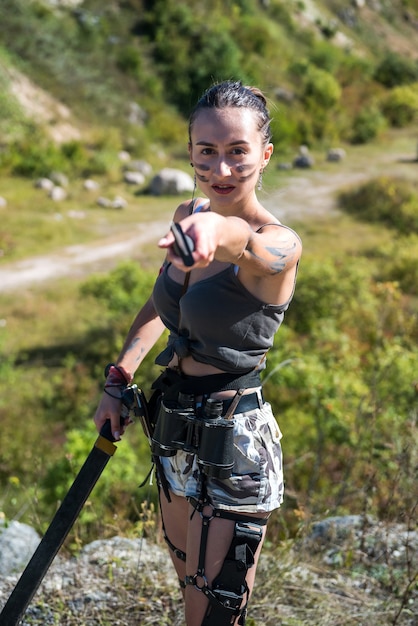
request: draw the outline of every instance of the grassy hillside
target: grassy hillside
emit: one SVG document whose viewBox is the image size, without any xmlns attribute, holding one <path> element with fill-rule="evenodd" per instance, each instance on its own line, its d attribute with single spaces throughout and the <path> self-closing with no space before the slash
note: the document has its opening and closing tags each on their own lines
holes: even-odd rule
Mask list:
<svg viewBox="0 0 418 626">
<path fill-rule="evenodd" d="M 407 84 L 415 94 L 418 75 L 417 33 L 418 9 L 415 1 L 367 3 L 325 2 L 236 1 L 195 3 L 191 1 L 158 0 L 154 2 L 135 0 L 108 3 L 92 0 L 81 2 L 50 2 L 46 0 L 3 0 L 1 7 L 0 47 L 1 127 L 3 138 L 3 167 L 31 174 L 30 168 L 19 167 L 15 157 L 4 150 L 4 143 L 19 139 L 28 152 L 27 143 L 39 142 L 39 130 L 60 143 L 81 142 L 82 148 L 51 154 L 43 139 L 38 151 L 36 173 L 53 165 L 87 171 L 106 169 L 106 158 L 94 158 L 95 152 L 128 148 L 134 155 L 157 159 L 156 144 L 162 145 L 166 159 L 183 152 L 185 117 L 200 94 L 213 81 L 232 77 L 256 84 L 265 90 L 277 112 L 274 127 L 276 145 L 283 147 L 340 141 L 362 142 L 373 138 L 389 121 L 383 105 L 392 88 Z"/>
<path fill-rule="evenodd" d="M 123 149 L 157 167 L 168 164 L 188 168 L 185 151 L 187 110 L 210 81 L 231 76 L 259 84 L 269 96 L 275 115 L 275 141 L 279 160 L 286 157 L 303 141 L 318 155 L 335 142 L 356 144 L 347 162 L 363 172 L 374 161 L 386 172 L 390 124 L 407 125 L 399 132 L 410 139 L 417 126 L 414 96 L 418 85 L 417 2 L 300 2 L 212 1 L 197 4 L 191 1 L 62 2 L 2 0 L 0 26 L 0 156 L 1 192 L 14 210 L 4 210 L 0 233 L 1 263 L 106 237 L 113 241 L 124 237 L 127 231 L 169 216 L 173 204 L 170 198 L 154 199 L 132 192 L 123 184 L 117 153 Z M 394 410 L 412 416 L 411 362 L 417 330 L 413 308 L 416 301 L 416 234 L 417 194 L 412 162 L 402 170 L 407 179 L 381 179 L 341 199 L 347 215 L 340 223 L 326 217 L 297 225 L 305 239 L 305 261 L 288 330 L 271 357 L 273 397 L 280 397 L 277 408 L 290 423 L 289 456 L 296 459 L 307 446 L 314 446 L 319 462 L 331 475 L 328 482 L 309 470 L 309 460 L 294 468 L 288 477 L 294 491 L 308 495 L 309 508 L 362 508 L 360 502 L 330 486 L 339 472 L 361 473 L 368 449 L 355 456 L 355 436 L 348 437 L 355 463 L 332 469 L 333 455 L 360 405 L 367 415 L 380 415 L 382 432 L 387 432 Z M 33 456 L 22 457 L 24 433 L 14 436 L 14 417 L 24 410 L 34 384 L 38 392 L 29 422 L 33 438 L 46 453 L 52 441 L 65 439 L 69 424 L 79 428 L 96 403 L 102 363 L 116 353 L 144 290 L 159 265 L 156 253 L 148 245 L 140 254 L 141 277 L 136 267 L 120 268 L 114 277 L 80 286 L 72 281 L 40 295 L 23 292 L 23 300 L 5 294 L 2 305 L 5 333 L 1 335 L 3 385 L 13 384 L 15 367 L 20 373 L 20 396 L 12 408 L 6 392 L 1 407 L 5 423 L 2 435 L 8 447 L 0 471 L 2 479 L 48 472 L 45 466 L 33 466 Z M 68 199 L 60 207 L 32 185 L 34 176 L 48 175 L 52 170 L 67 173 L 72 183 Z M 382 382 L 395 345 L 401 346 L 402 359 L 393 379 L 405 377 L 402 409 L 395 386 L 381 390 L 385 412 L 378 411 L 374 375 Z M 116 212 L 96 205 L 97 194 L 129 196 L 127 209 Z M 343 392 L 337 379 L 328 376 L 328 367 L 334 368 L 332 351 L 340 369 L 348 369 L 354 377 Z M 287 174 L 273 167 L 265 176 L 268 191 L 288 183 Z M 390 489 L 389 477 L 371 505 L 374 512 L 382 511 Z M 93 176 L 101 183 L 100 191 L 93 195 L 82 187 L 81 177 Z M 292 353 L 296 364 L 282 372 L 279 363 Z M 139 384 L 148 385 L 154 373 L 151 354 L 150 367 Z M 377 310 L 386 299 L 389 313 L 381 320 Z M 412 117 L 400 124 L 394 110 Z M 407 435 L 403 424 L 398 423 L 400 442 Z M 362 392 L 371 402 L 366 411 L 361 403 Z M 300 361 L 301 347 L 311 356 Z M 361 153 L 359 148 L 365 141 L 371 147 Z M 54 449 L 48 463 L 58 461 Z M 265 202 L 275 203 L 267 190 Z M 401 488 L 410 483 L 408 471 Z M 326 431 L 328 444 L 321 448 Z M 358 325 L 351 324 L 349 310 Z M 351 346 L 346 354 L 344 340 Z"/>
<path fill-rule="evenodd" d="M 418 435 L 416 391 L 418 266 L 418 201 L 416 148 L 418 128 L 417 1 L 387 2 L 212 0 L 205 2 L 166 0 L 78 1 L 0 0 L 0 193 L 8 202 L 0 211 L 0 269 L 40 254 L 70 258 L 66 246 L 118 244 L 170 217 L 176 198 L 153 198 L 123 183 L 118 153 L 123 150 L 157 168 L 168 165 L 190 170 L 186 152 L 188 109 L 211 81 L 233 77 L 259 85 L 268 95 L 274 114 L 275 157 L 265 177 L 262 201 L 303 235 L 304 253 L 295 299 L 271 353 L 264 385 L 285 436 L 286 501 L 269 526 L 268 551 L 281 540 L 284 552 L 317 519 L 333 514 L 364 513 L 387 524 L 416 525 L 418 495 L 416 489 Z M 87 276 L 83 268 L 48 284 L 0 293 L 0 516 L 30 523 L 43 532 L 96 437 L 91 419 L 101 391 L 102 367 L 117 354 L 135 312 L 149 292 L 161 260 L 151 237 L 124 264 L 97 262 L 95 274 Z M 142 502 L 147 495 L 155 502 L 157 493 L 137 490 L 149 467 L 148 448 L 138 426 L 133 426 L 88 503 L 66 545 L 73 552 L 99 536 L 140 532 L 149 514 Z M 373 560 L 368 571 L 383 598 L 414 608 L 416 601 L 416 569 L 389 569 Z M 33 185 L 34 178 L 62 172 L 70 179 L 68 198 L 58 205 Z M 278 169 L 277 164 L 289 161 L 301 143 L 308 144 L 317 165 L 310 171 Z M 153 360 L 160 346 L 156 347 L 135 379 L 147 392 L 157 373 Z M 324 161 L 327 148 L 344 145 L 348 155 L 341 165 Z M 97 206 L 97 196 L 128 198 L 123 211 Z M 348 550 L 343 565 L 363 573 L 362 555 Z M 279 571 L 262 581 L 273 598 Z M 88 176 L 101 185 L 93 193 L 82 186 Z M 313 623 L 303 617 L 288 624 Z M 317 603 L 314 592 L 306 603 Z"/>
</svg>

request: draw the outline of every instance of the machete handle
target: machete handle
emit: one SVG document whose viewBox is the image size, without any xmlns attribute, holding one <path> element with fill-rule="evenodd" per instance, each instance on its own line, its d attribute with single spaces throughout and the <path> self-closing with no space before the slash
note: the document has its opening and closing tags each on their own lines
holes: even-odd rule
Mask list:
<svg viewBox="0 0 418 626">
<path fill-rule="evenodd" d="M 100 435 L 111 442 L 115 442 L 116 441 L 113 435 L 111 427 L 111 421 L 108 419 L 103 425 L 100 431 Z M 120 426 L 126 426 L 126 419 L 129 418 L 129 410 L 124 402 L 123 404 L 120 417 Z"/>
<path fill-rule="evenodd" d="M 100 435 L 111 442 L 115 442 L 116 441 L 113 435 L 111 427 L 111 422 L 110 420 L 106 420 L 100 431 Z M 121 417 L 120 422 L 122 427 L 125 423 L 125 418 Z"/>
<path fill-rule="evenodd" d="M 121 396 L 122 405 L 120 419 L 120 426 L 126 426 L 126 419 L 130 417 L 131 411 L 137 417 L 144 417 L 146 414 L 146 400 L 141 390 L 138 389 L 137 385 L 133 384 L 123 389 Z M 111 426 L 111 421 L 107 420 L 103 425 L 100 431 L 100 435 L 113 443 L 115 440 L 112 433 Z"/>
</svg>

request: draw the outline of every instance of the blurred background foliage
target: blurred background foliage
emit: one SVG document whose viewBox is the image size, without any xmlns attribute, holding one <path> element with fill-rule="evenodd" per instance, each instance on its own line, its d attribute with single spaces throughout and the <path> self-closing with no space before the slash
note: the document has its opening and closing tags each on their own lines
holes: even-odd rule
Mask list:
<svg viewBox="0 0 418 626">
<path fill-rule="evenodd" d="M 204 2 L 165 0 L 130 0 L 108 3 L 90 0 L 79 3 L 51 2 L 44 0 L 3 0 L 1 8 L 0 49 L 0 129 L 4 134 L 0 166 L 16 174 L 45 175 L 52 169 L 66 169 L 83 175 L 107 171 L 103 151 L 125 147 L 138 157 L 149 153 L 152 146 L 160 143 L 167 150 L 183 149 L 185 118 L 198 98 L 212 82 L 231 77 L 261 86 L 276 110 L 273 127 L 276 146 L 287 148 L 304 143 L 311 146 L 336 141 L 367 142 L 378 136 L 386 126 L 403 126 L 416 120 L 418 115 L 418 65 L 416 51 L 412 43 L 417 9 L 415 2 L 382 2 L 379 12 L 361 11 L 333 1 L 317 3 L 322 11 L 313 14 L 303 2 L 259 1 Z M 6 86 L 14 79 L 13 68 L 25 72 L 41 87 L 70 107 L 84 133 L 84 138 L 58 148 L 39 136 L 39 121 L 29 120 Z M 95 133 L 105 125 L 109 131 L 107 147 L 101 145 Z M 412 36 L 410 49 L 399 51 L 400 41 L 406 40 Z M 139 107 L 138 119 L 132 123 L 132 105 Z M 386 37 L 375 37 L 378 31 L 390 30 Z"/>
<path fill-rule="evenodd" d="M 258 85 L 266 92 L 272 109 L 275 153 L 286 159 L 302 143 L 317 151 L 339 144 L 347 147 L 377 142 L 393 129 L 410 128 L 413 138 L 418 118 L 418 67 L 416 46 L 401 47 L 414 39 L 413 19 L 418 20 L 418 1 L 380 2 L 380 10 L 357 11 L 340 0 L 316 3 L 322 11 L 312 17 L 303 2 L 236 0 L 211 1 L 145 0 L 62 2 L 2 0 L 0 11 L 0 168 L 4 188 L 9 185 L 16 211 L 5 214 L 0 229 L 1 262 L 65 242 L 65 220 L 58 231 L 55 224 L 56 206 L 33 196 L 32 179 L 59 170 L 75 181 L 93 175 L 110 188 L 119 172 L 116 155 L 121 149 L 158 167 L 172 163 L 187 168 L 187 113 L 200 95 L 214 81 L 231 78 Z M 388 174 L 341 192 L 338 199 L 349 247 L 338 249 L 325 225 L 316 251 L 304 255 L 294 301 L 268 359 L 265 388 L 284 433 L 287 491 L 283 511 L 272 517 L 271 536 L 296 535 L 304 521 L 328 514 L 365 512 L 390 521 L 408 519 L 418 502 L 416 480 L 418 464 L 417 384 L 418 181 Z M 44 530 L 95 440 L 91 419 L 101 391 L 103 366 L 117 355 L 132 319 L 152 288 L 159 261 L 145 252 L 138 259 L 81 280 L 65 280 L 39 291 L 2 296 L 0 336 L 0 512 Z M 137 488 L 151 468 L 147 443 L 138 425 L 131 427 L 82 513 L 69 540 L 71 549 L 97 537 L 133 531 L 142 499 L 156 499 L 156 486 Z M 55 141 L 49 132 L 56 122 L 29 115 L 11 87 L 24 87 L 23 75 L 68 108 L 79 136 Z M 108 217 L 73 188 L 72 202 L 87 209 L 98 234 L 107 218 L 116 232 L 135 212 Z M 142 198 L 136 221 L 157 220 L 174 200 Z M 160 340 L 135 378 L 146 393 L 159 371 L 153 361 L 164 340 Z M 359 231 L 357 224 L 371 225 L 376 235 L 372 246 L 350 234 Z M 303 238 L 312 236 L 314 224 L 296 224 Z M 88 237 L 81 223 L 70 227 L 81 242 Z M 281 185 L 277 170 L 270 185 Z"/>
</svg>

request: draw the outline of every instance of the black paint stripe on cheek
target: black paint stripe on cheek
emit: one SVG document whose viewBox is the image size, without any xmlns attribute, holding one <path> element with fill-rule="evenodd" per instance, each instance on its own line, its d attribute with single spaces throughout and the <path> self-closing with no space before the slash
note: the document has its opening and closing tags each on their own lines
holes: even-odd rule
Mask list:
<svg viewBox="0 0 418 626">
<path fill-rule="evenodd" d="M 194 165 L 195 169 L 199 169 L 203 171 L 208 171 L 210 170 L 210 166 L 202 164 L 196 163 Z"/>
<path fill-rule="evenodd" d="M 248 174 L 244 176 L 240 176 L 239 180 L 241 181 L 239 182 L 244 182 L 252 177 L 253 177 L 257 170 L 255 168 L 253 171 Z"/>
</svg>

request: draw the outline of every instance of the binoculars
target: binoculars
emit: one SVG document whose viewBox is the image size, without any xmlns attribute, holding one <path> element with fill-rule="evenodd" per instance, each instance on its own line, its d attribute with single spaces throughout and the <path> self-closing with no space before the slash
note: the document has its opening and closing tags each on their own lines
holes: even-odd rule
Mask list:
<svg viewBox="0 0 418 626">
<path fill-rule="evenodd" d="M 199 411 L 194 410 L 194 399 L 192 395 L 180 393 L 177 401 L 162 401 L 160 407 L 156 426 L 153 434 L 151 448 L 154 455 L 167 457 L 174 456 L 179 449 L 196 455 L 198 464 L 204 473 L 210 477 L 225 478 L 230 477 L 234 463 L 233 454 L 233 438 L 234 420 L 222 418 L 223 402 L 209 397 Z"/>
</svg>

